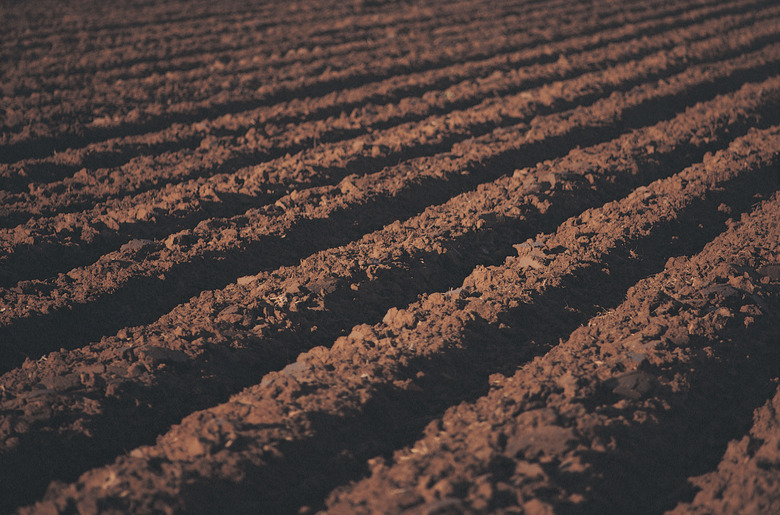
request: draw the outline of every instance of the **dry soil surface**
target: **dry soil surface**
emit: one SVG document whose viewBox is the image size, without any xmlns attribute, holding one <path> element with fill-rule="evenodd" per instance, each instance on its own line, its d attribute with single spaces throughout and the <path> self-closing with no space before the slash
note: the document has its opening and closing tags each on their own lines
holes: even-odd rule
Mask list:
<svg viewBox="0 0 780 515">
<path fill-rule="evenodd" d="M 0 0 L 0 462 L 0 512 L 7 513 L 529 513 L 779 513 L 780 504 L 780 4 L 770 0 L 593 0 L 223 1 L 90 0 L 23 2 Z"/>
</svg>

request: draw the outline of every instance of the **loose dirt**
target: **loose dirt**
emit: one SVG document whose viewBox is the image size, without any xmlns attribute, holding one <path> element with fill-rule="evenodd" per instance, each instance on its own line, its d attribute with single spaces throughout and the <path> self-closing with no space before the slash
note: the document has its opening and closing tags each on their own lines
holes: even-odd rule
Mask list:
<svg viewBox="0 0 780 515">
<path fill-rule="evenodd" d="M 541 2 L 532 0 L 389 2 L 161 2 L 105 4 L 81 1 L 0 4 L 7 27 L 0 37 L 0 381 L 0 511 L 26 513 L 326 512 L 339 513 L 774 513 L 780 505 L 778 469 L 780 345 L 780 10 L 774 1 Z"/>
</svg>

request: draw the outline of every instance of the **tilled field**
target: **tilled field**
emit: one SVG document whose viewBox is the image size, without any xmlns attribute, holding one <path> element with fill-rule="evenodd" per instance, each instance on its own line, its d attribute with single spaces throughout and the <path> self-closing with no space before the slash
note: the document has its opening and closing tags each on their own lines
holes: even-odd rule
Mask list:
<svg viewBox="0 0 780 515">
<path fill-rule="evenodd" d="M 0 59 L 0 513 L 308 513 L 323 510 L 334 513 L 779 513 L 780 500 L 780 6 L 774 1 L 485 1 L 129 2 L 4 2 Z"/>
</svg>

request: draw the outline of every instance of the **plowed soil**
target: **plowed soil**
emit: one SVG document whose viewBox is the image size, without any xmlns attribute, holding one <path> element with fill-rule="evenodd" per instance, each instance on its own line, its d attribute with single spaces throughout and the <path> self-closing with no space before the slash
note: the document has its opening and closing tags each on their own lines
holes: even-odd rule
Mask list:
<svg viewBox="0 0 780 515">
<path fill-rule="evenodd" d="M 0 513 L 582 513 L 779 513 L 780 498 L 780 4 L 760 0 L 606 1 L 473 0 L 212 2 L 0 1 L 0 501 Z"/>
</svg>

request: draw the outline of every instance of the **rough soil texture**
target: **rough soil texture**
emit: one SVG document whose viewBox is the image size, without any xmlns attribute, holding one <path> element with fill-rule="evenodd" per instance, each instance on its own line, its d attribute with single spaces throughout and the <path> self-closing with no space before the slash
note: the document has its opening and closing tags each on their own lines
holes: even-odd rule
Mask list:
<svg viewBox="0 0 780 515">
<path fill-rule="evenodd" d="M 0 2 L 0 325 L 0 512 L 5 513 L 646 513 L 777 513 L 780 509 L 780 6 L 775 1 L 498 1 L 118 2 Z"/>
</svg>

